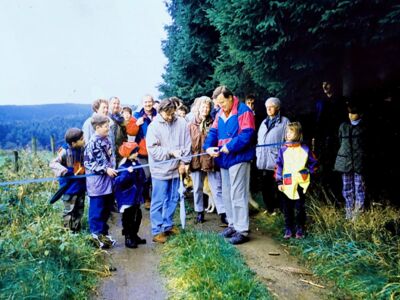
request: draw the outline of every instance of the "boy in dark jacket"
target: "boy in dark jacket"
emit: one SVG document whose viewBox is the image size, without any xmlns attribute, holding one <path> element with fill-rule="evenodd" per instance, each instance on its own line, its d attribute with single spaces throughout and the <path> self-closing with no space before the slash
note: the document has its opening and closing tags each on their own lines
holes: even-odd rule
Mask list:
<svg viewBox="0 0 400 300">
<path fill-rule="evenodd" d="M 114 184 L 114 192 L 118 206 L 118 211 L 123 214 L 122 217 L 122 224 L 123 228 L 122 233 L 125 237 L 125 246 L 129 248 L 137 248 L 138 244 L 145 244 L 147 240 L 139 238 L 138 233 L 142 217 L 142 213 L 139 205 L 144 202 L 142 194 L 145 181 L 145 174 L 142 167 L 138 168 L 136 167 L 141 165 L 137 161 L 139 147 L 137 143 L 133 142 L 124 142 L 119 148 L 119 153 L 122 158 L 118 170 L 118 175 L 115 179 Z"/>
<path fill-rule="evenodd" d="M 71 128 L 66 131 L 65 138 L 66 144 L 59 149 L 57 157 L 51 161 L 50 166 L 57 177 L 61 177 L 59 180 L 60 187 L 67 187 L 62 198 L 64 205 L 63 217 L 64 223 L 64 227 L 68 227 L 73 232 L 78 232 L 81 227 L 81 221 L 84 211 L 84 201 L 86 186 L 85 178 L 72 178 L 68 179 L 62 177 L 65 177 L 84 174 L 83 159 L 83 148 L 84 146 L 83 131 L 77 128 Z"/>
<path fill-rule="evenodd" d="M 335 166 L 335 170 L 341 172 L 343 184 L 342 194 L 346 202 L 346 219 L 351 219 L 357 216 L 358 213 L 363 210 L 365 197 L 365 187 L 363 173 L 364 173 L 365 155 L 365 129 L 362 121 L 360 109 L 353 104 L 348 104 L 348 112 L 349 122 L 345 122 L 340 125 L 339 134 L 340 147 L 336 159 Z"/>
</svg>

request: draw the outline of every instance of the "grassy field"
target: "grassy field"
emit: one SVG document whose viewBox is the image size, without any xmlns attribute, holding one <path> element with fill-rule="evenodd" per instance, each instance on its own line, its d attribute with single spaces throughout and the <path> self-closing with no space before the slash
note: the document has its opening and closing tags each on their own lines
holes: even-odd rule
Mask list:
<svg viewBox="0 0 400 300">
<path fill-rule="evenodd" d="M 318 188 L 309 194 L 307 201 L 308 226 L 306 239 L 300 240 L 291 239 L 288 243 L 292 253 L 301 258 L 303 262 L 318 275 L 335 282 L 337 289 L 334 296 L 340 299 L 346 298 L 359 299 L 400 299 L 400 293 L 400 215 L 399 211 L 391 207 L 373 206 L 361 214 L 355 221 L 347 221 L 344 217 L 344 209 L 337 209 L 332 203 L 319 201 L 324 195 Z M 283 215 L 272 217 L 260 213 L 256 218 L 258 227 L 268 234 L 283 242 Z"/>
<path fill-rule="evenodd" d="M 53 192 L 58 188 L 58 184 L 50 182 L 35 184 L 0 187 L 0 299 L 85 299 L 90 298 L 90 293 L 95 287 L 99 276 L 105 276 L 109 274 L 104 258 L 104 253 L 94 248 L 89 242 L 87 233 L 73 235 L 67 230 L 62 227 L 61 217 L 62 203 L 58 202 L 53 206 L 49 205 L 48 201 Z M 52 177 L 48 166 L 48 162 L 51 156 L 48 152 L 38 153 L 37 157 L 31 157 L 28 153 L 20 152 L 20 172 L 15 174 L 10 160 L 6 158 L 0 169 L 0 182 L 18 180 L 18 179 Z"/>
</svg>

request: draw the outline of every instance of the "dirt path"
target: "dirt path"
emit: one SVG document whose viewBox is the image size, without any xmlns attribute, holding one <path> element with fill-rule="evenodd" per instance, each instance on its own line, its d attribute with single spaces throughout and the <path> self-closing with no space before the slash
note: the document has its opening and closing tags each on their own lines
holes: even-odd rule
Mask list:
<svg viewBox="0 0 400 300">
<path fill-rule="evenodd" d="M 164 288 L 163 280 L 160 275 L 158 269 L 160 258 L 159 248 L 163 246 L 155 244 L 151 240 L 149 218 L 149 213 L 143 209 L 143 218 L 139 234 L 139 236 L 147 240 L 147 244 L 141 245 L 136 249 L 129 249 L 124 246 L 124 237 L 121 233 L 122 226 L 119 214 L 113 214 L 111 222 L 111 233 L 113 237 L 117 239 L 117 245 L 110 252 L 112 260 L 112 265 L 116 270 L 111 277 L 105 278 L 102 282 L 98 290 L 98 295 L 93 297 L 93 299 L 110 300 L 128 300 L 138 299 L 161 300 L 167 298 L 167 294 Z"/>
<path fill-rule="evenodd" d="M 112 234 L 117 237 L 119 243 L 117 247 L 110 251 L 117 271 L 109 278 L 104 279 L 99 289 L 99 295 L 94 299 L 116 299 L 120 300 L 127 299 L 166 299 L 167 295 L 162 279 L 157 269 L 160 258 L 159 248 L 163 245 L 155 245 L 150 238 L 148 212 L 145 211 L 140 235 L 146 238 L 148 242 L 146 245 L 140 245 L 138 249 L 126 249 L 123 243 L 123 238 L 120 234 L 120 220 L 112 228 Z M 310 272 L 299 265 L 295 259 L 287 253 L 285 246 L 278 243 L 270 237 L 260 234 L 255 228 L 251 233 L 251 241 L 237 247 L 242 254 L 249 266 L 277 299 L 328 299 L 328 291 L 301 280 L 319 284 L 318 280 Z M 199 229 L 209 231 L 218 232 L 222 230 L 216 214 L 207 214 L 205 223 L 198 225 L 194 225 L 192 220 L 188 220 L 188 226 L 195 226 Z"/>
</svg>

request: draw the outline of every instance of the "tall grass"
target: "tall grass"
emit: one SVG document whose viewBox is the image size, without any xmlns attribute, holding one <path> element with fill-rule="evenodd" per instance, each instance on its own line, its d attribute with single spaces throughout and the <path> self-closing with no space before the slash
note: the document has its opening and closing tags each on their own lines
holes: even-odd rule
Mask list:
<svg viewBox="0 0 400 300">
<path fill-rule="evenodd" d="M 171 299 L 272 299 L 266 289 L 255 277 L 254 273 L 246 266 L 242 257 L 236 248 L 226 242 L 215 234 L 202 232 L 190 231 L 186 231 L 168 242 L 164 247 L 161 264 L 161 270 L 167 279 L 167 285 Z"/>
<path fill-rule="evenodd" d="M 400 212 L 390 207 L 374 207 L 364 212 L 354 221 L 349 221 L 344 218 L 344 208 L 340 209 L 328 202 L 319 200 L 323 194 L 318 188 L 308 196 L 307 202 L 308 226 L 307 230 L 308 234 L 304 240 L 290 240 L 289 244 L 294 253 L 301 257 L 306 264 L 317 274 L 335 282 L 337 287 L 346 295 L 356 299 L 394 299 L 400 296 L 400 238 L 387 230 L 389 224 L 400 224 Z M 272 219 L 264 215 L 257 216 L 259 226 L 266 232 L 280 239 L 283 231 L 283 217 Z M 338 297 L 344 297 L 339 292 Z"/>
<path fill-rule="evenodd" d="M 74 235 L 62 227 L 61 215 L 62 203 L 57 203 L 53 206 L 48 205 L 48 201 L 51 195 L 58 187 L 52 183 L 42 183 L 16 186 L 0 187 L 0 299 L 62 299 L 66 298 L 79 299 L 89 298 L 99 276 L 109 274 L 104 262 L 104 254 L 91 246 L 86 234 L 78 234 Z M 0 182 L 29 178 L 53 177 L 47 165 L 51 154 L 44 152 L 39 153 L 37 157 L 31 158 L 28 153 L 21 153 L 20 170 L 18 174 L 13 173 L 11 161 L 6 158 L 0 172 Z"/>
</svg>

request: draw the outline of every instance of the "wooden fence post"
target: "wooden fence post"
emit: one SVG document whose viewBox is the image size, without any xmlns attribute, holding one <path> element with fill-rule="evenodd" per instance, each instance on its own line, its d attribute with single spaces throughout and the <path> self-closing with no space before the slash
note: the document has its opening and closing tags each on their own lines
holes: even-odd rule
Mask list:
<svg viewBox="0 0 400 300">
<path fill-rule="evenodd" d="M 14 172 L 16 172 L 16 174 L 19 170 L 18 161 L 18 151 L 15 150 L 13 151 L 14 155 Z"/>
<path fill-rule="evenodd" d="M 32 152 L 36 157 L 37 151 L 37 141 L 35 137 L 32 137 Z"/>
<path fill-rule="evenodd" d="M 55 140 L 54 135 L 51 135 L 50 138 L 51 151 L 54 156 L 56 152 L 55 149 Z"/>
</svg>

